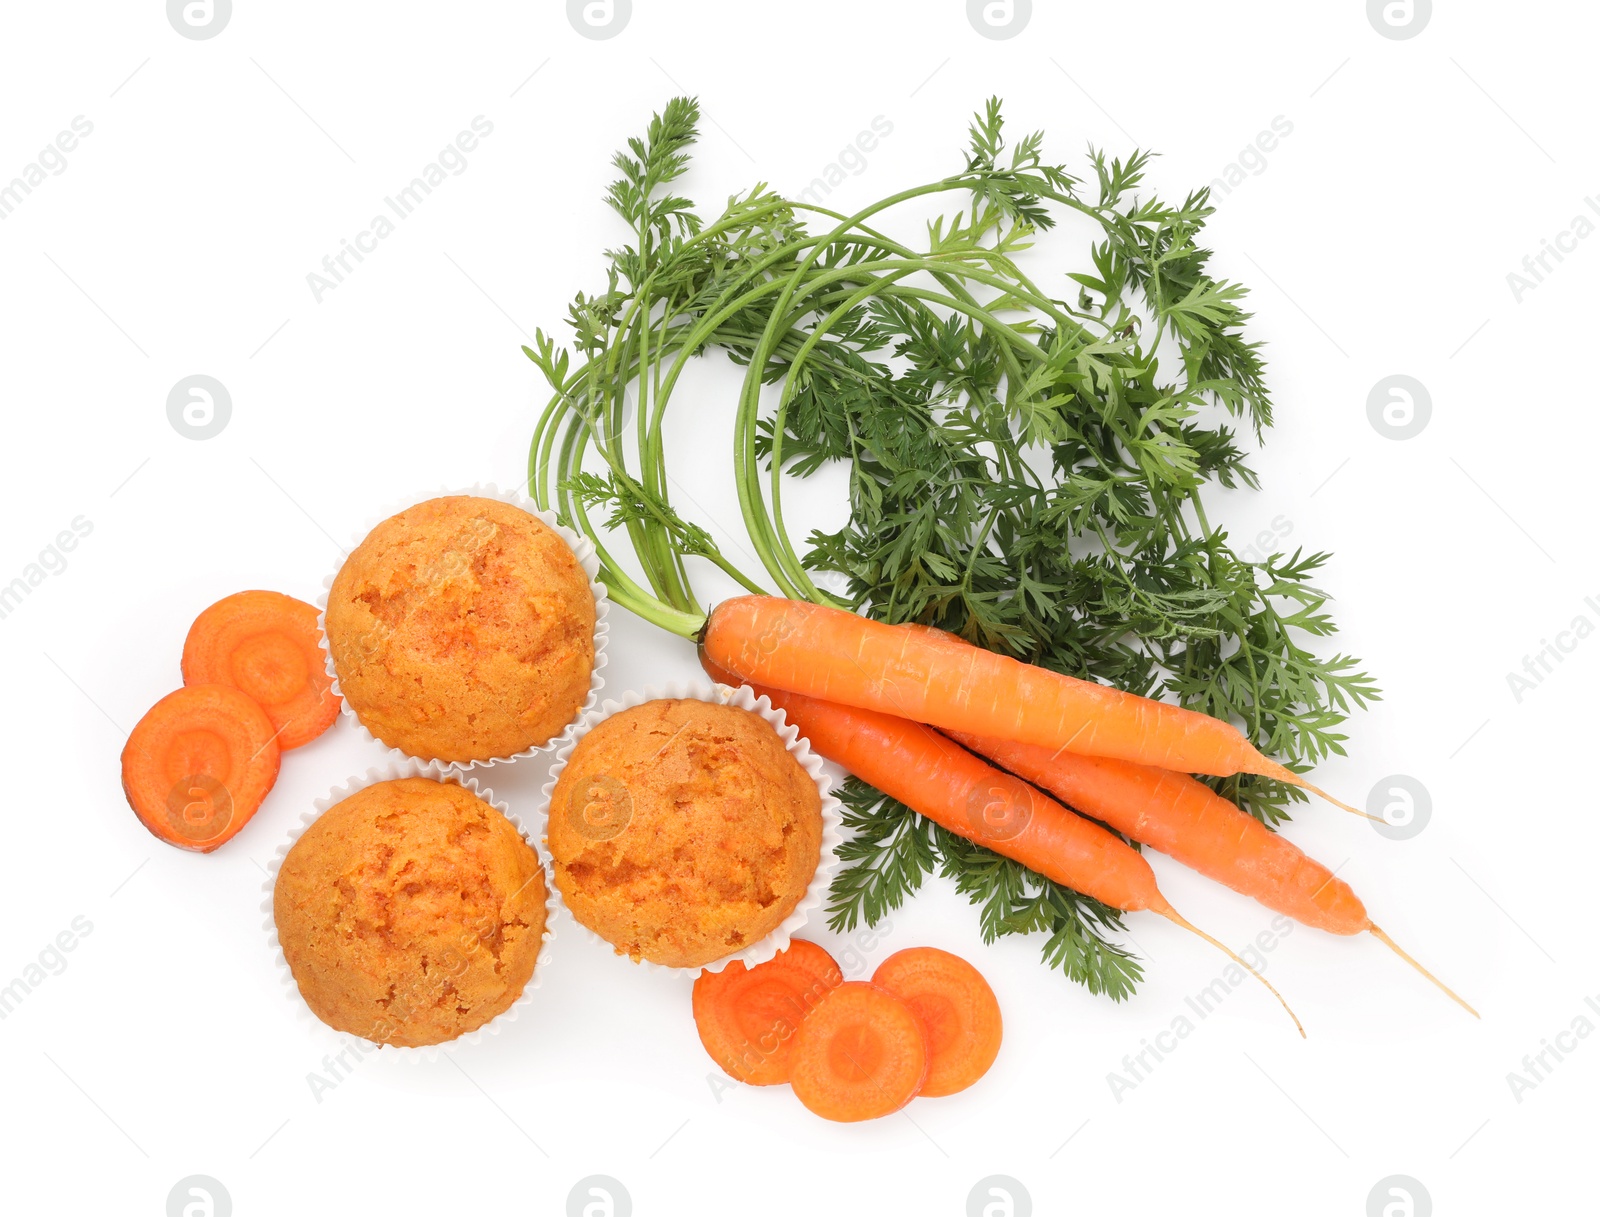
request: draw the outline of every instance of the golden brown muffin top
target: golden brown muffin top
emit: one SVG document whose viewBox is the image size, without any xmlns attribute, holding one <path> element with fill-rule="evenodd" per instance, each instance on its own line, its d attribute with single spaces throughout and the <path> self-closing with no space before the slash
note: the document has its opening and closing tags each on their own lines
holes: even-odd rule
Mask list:
<svg viewBox="0 0 1600 1217">
<path fill-rule="evenodd" d="M 499 811 L 454 782 L 412 778 L 376 783 L 340 801 L 310 825 L 285 857 L 274 888 L 274 915 L 283 951 L 308 1006 L 329 1026 L 381 1043 L 412 1046 L 442 1042 L 476 1029 L 512 1005 L 531 977 L 545 927 L 547 894 L 537 854 Z"/>
<path fill-rule="evenodd" d="M 594 660 L 595 605 L 586 574 L 568 544 L 538 518 L 510 504 L 470 495 L 427 500 L 378 524 L 345 561 L 330 590 L 325 629 L 342 692 L 352 710 L 377 738 L 414 756 L 458 762 L 504 757 L 545 743 L 569 724 L 587 697 Z"/>
<path fill-rule="evenodd" d="M 777 928 L 802 897 L 820 860 L 821 800 L 817 787 L 765 719 L 744 709 L 694 700 L 662 699 L 616 713 L 596 725 L 577 744 L 553 792 L 547 831 L 559 887 L 577 919 L 629 956 L 680 967 L 698 966 L 750 946 Z"/>
</svg>

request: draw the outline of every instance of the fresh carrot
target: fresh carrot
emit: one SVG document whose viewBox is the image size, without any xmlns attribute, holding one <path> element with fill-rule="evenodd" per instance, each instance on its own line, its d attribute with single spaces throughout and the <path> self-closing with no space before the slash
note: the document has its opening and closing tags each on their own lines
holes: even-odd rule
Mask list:
<svg viewBox="0 0 1600 1217">
<path fill-rule="evenodd" d="M 1276 996 L 1304 1036 L 1303 1028 L 1275 987 L 1230 949 L 1180 916 L 1159 890 L 1150 863 L 1118 837 L 1065 808 L 1015 776 L 996 769 L 948 737 L 923 724 L 874 711 L 850 707 L 750 683 L 753 690 L 783 712 L 815 750 L 874 787 L 950 831 L 1024 865 L 1036 873 L 1124 911 L 1150 910 L 1211 943 L 1252 974 Z M 732 686 L 737 680 L 702 651 L 702 666 L 713 679 Z"/>
<path fill-rule="evenodd" d="M 750 682 L 939 727 L 1182 771 L 1223 776 L 1238 773 L 1258 774 L 1313 791 L 1359 816 L 1368 814 L 1331 798 L 1282 765 L 1262 755 L 1235 727 L 1211 716 L 1040 668 L 979 648 L 947 634 L 875 622 L 843 610 L 805 602 L 762 596 L 742 596 L 723 601 L 709 614 L 702 647 L 716 665 Z"/>
<path fill-rule="evenodd" d="M 931 1097 L 954 1094 L 974 1084 L 988 1071 L 998 1054 L 1002 1037 L 1001 1013 L 995 995 L 983 976 L 966 960 L 937 948 L 921 947 L 898 950 L 878 965 L 871 982 L 889 991 L 908 1004 L 922 1024 L 930 1058 L 927 1077 L 920 1094 Z"/>
<path fill-rule="evenodd" d="M 830 990 L 801 1024 L 795 1038 L 790 1080 L 794 1093 L 809 1110 L 832 1121 L 851 1122 L 877 1118 L 899 1110 L 919 1093 L 927 1073 L 929 1057 L 920 1021 L 907 1004 L 883 988 L 864 982 L 845 982 Z"/>
<path fill-rule="evenodd" d="M 1476 1011 L 1411 957 L 1371 920 L 1363 903 L 1349 886 L 1290 842 L 1189 776 L 1121 761 L 1060 753 L 1034 745 L 951 731 L 952 738 L 1014 774 L 1057 795 L 1071 807 L 1237 891 L 1308 926 L 1347 936 L 1369 931 L 1475 1016 Z"/>
<path fill-rule="evenodd" d="M 240 831 L 253 815 L 277 780 L 280 752 L 273 725 L 257 703 L 234 687 L 218 684 L 186 685 L 158 701 L 133 728 L 122 752 L 122 777 L 125 796 L 143 824 L 158 838 L 181 849 L 211 853 Z"/>
<path fill-rule="evenodd" d="M 751 1085 L 770 1085 L 788 1082 L 796 1030 L 825 994 L 844 981 L 838 965 L 825 949 L 809 941 L 795 939 L 770 960 L 747 969 L 740 960 L 728 964 L 719 972 L 703 971 L 693 984 L 693 1016 L 702 1043 L 713 1060 L 729 1075 Z"/>
<path fill-rule="evenodd" d="M 262 706 L 278 734 L 279 748 L 286 750 L 306 744 L 326 730 L 337 717 L 341 700 L 332 690 L 321 646 L 317 608 L 286 595 L 269 591 L 246 591 L 231 595 L 206 608 L 191 626 L 183 648 L 182 667 L 184 684 L 225 684 L 237 688 Z"/>
<path fill-rule="evenodd" d="M 1020 777 L 1055 794 L 1069 806 L 1247 896 L 1306 925 L 1337 934 L 1356 934 L 1368 929 L 1367 910 L 1351 888 L 1289 841 L 1188 775 L 1114 760 L 1055 753 L 1045 748 L 951 731 L 953 739 Z"/>
</svg>

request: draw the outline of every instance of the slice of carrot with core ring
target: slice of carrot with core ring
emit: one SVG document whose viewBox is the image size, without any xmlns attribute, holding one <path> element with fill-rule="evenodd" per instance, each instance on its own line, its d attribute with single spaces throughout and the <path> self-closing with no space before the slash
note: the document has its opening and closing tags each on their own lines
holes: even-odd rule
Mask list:
<svg viewBox="0 0 1600 1217">
<path fill-rule="evenodd" d="M 238 689 L 262 706 L 278 734 L 279 747 L 286 750 L 308 743 L 328 728 L 339 714 L 340 699 L 332 690 L 320 641 L 316 607 L 275 591 L 246 591 L 231 595 L 206 608 L 191 626 L 183 648 L 182 671 L 185 685 L 224 684 Z"/>
<path fill-rule="evenodd" d="M 702 1043 L 713 1060 L 730 1076 L 754 1086 L 787 1083 L 795 1034 L 803 1021 L 829 991 L 843 982 L 842 972 L 827 950 L 809 941 L 793 940 L 788 947 L 766 962 L 747 968 L 740 960 L 728 964 L 719 972 L 703 971 L 693 985 L 693 1015 Z"/>
<path fill-rule="evenodd" d="M 259 705 L 239 690 L 220 684 L 197 684 L 183 687 L 158 701 L 134 727 L 122 752 L 122 778 L 125 795 L 141 821 L 155 836 L 178 848 L 210 853 L 236 834 L 256 811 L 277 779 L 280 752 L 273 725 Z"/>
<path fill-rule="evenodd" d="M 920 1093 L 929 1097 L 950 1095 L 970 1087 L 986 1073 L 997 1057 L 1002 1038 L 1001 1011 L 992 989 L 977 969 L 965 960 L 934 947 L 904 948 L 882 961 L 871 980 L 908 1004 L 922 1023 L 929 1056 L 928 1075 Z"/>
<path fill-rule="evenodd" d="M 919 1093 L 927 1074 L 929 1055 L 921 1024 L 911 1007 L 887 990 L 867 982 L 845 982 L 830 991 L 798 1028 L 790 1064 L 790 1083 L 797 1097 L 812 1112 L 827 1119 L 844 1122 L 868 1120 L 897 1112 Z"/>
</svg>

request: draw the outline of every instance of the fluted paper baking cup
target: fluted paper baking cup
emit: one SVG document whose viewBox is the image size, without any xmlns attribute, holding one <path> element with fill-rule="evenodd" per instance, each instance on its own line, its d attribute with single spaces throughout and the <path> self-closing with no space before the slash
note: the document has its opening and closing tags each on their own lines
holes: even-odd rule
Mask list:
<svg viewBox="0 0 1600 1217">
<path fill-rule="evenodd" d="M 609 602 L 605 587 L 598 579 L 600 564 L 593 542 L 559 522 L 555 513 L 541 510 L 529 499 L 516 491 L 502 491 L 493 483 L 458 489 L 443 488 L 397 504 L 369 521 L 350 548 L 354 549 L 382 522 L 403 511 L 436 497 L 471 496 L 496 500 L 521 509 L 553 529 L 572 550 L 585 572 L 595 604 L 594 658 L 587 697 L 563 731 L 546 742 L 507 756 L 461 762 L 415 757 L 376 738 L 342 695 L 326 631 L 326 615 L 331 589 L 344 561 L 324 578 L 318 603 L 318 626 L 326 670 L 341 701 L 341 713 L 349 718 L 364 735 L 386 748 L 397 758 L 413 759 L 428 766 L 434 774 L 465 773 L 513 760 L 548 754 L 573 738 L 573 733 L 586 714 L 596 707 L 605 684 L 602 672 L 607 662 L 605 650 L 609 635 L 607 617 Z"/>
<path fill-rule="evenodd" d="M 515 1021 L 541 983 L 550 961 L 553 937 L 554 883 L 549 860 L 520 818 L 472 775 L 438 772 L 434 767 L 415 759 L 403 759 L 367 769 L 364 775 L 354 776 L 313 803 L 313 810 L 305 813 L 273 855 L 263 887 L 264 926 L 289 1000 L 295 1002 L 304 1018 L 338 1034 L 364 1040 L 383 1049 L 379 1056 L 416 1062 L 437 1060 L 442 1051 L 452 1051 L 461 1044 L 476 1044 L 489 1035 L 497 1035 L 505 1025 Z M 274 888 L 284 860 L 305 831 L 329 808 L 367 787 L 383 782 L 414 777 L 456 783 L 496 809 L 511 822 L 538 857 L 547 890 L 546 922 L 534 970 L 520 996 L 504 1011 L 475 1030 L 439 1044 L 412 1047 L 381 1043 L 348 1032 L 340 1032 L 322 1022 L 305 1001 L 280 945 L 274 913 Z"/>
<path fill-rule="evenodd" d="M 702 966 L 715 973 L 737 959 L 748 967 L 771 960 L 807 923 L 811 913 L 823 907 L 831 880 L 839 864 L 838 849 L 843 842 L 841 805 L 831 792 L 831 780 L 824 769 L 823 758 L 812 752 L 807 742 L 765 695 L 757 696 L 746 686 L 735 688 L 706 681 L 689 681 L 649 687 L 642 691 L 626 693 L 616 700 L 606 699 L 577 725 L 570 740 L 562 744 L 541 795 L 548 850 L 548 815 L 555 788 L 579 740 L 603 720 L 616 713 L 659 699 L 691 699 L 740 708 L 756 713 L 773 727 L 793 757 L 814 781 L 821 797 L 822 832 L 819 862 L 804 895 L 778 928 L 753 944 Z M 560 909 L 591 939 L 614 952 L 614 946 L 573 916 L 556 883 L 551 885 L 551 907 Z M 698 972 L 701 968 L 679 968 L 640 959 L 639 965 L 672 973 Z"/>
</svg>

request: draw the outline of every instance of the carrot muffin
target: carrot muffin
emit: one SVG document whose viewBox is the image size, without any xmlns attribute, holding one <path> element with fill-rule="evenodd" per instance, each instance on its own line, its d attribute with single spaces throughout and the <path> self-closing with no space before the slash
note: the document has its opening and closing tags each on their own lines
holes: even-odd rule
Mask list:
<svg viewBox="0 0 1600 1217">
<path fill-rule="evenodd" d="M 376 783 L 337 803 L 310 825 L 285 857 L 275 884 L 273 905 L 280 946 L 307 1005 L 326 1025 L 382 1044 L 417 1046 L 445 1042 L 482 1026 L 515 1003 L 533 973 L 545 929 L 547 893 L 537 853 L 499 811 L 457 784 L 423 777 Z"/>
<path fill-rule="evenodd" d="M 754 944 L 778 927 L 803 896 L 820 861 L 822 822 L 819 789 L 764 718 L 743 709 L 695 700 L 660 699 L 615 714 L 596 725 L 579 741 L 553 791 L 547 829 L 557 885 L 576 919 L 614 945 L 617 953 L 675 967 L 697 967 Z"/>
<path fill-rule="evenodd" d="M 376 738 L 413 756 L 456 763 L 504 757 L 547 742 L 570 723 L 587 697 L 594 660 L 595 605 L 586 574 L 566 541 L 536 517 L 512 505 L 474 496 L 450 496 L 421 503 L 379 524 L 347 558 L 331 588 L 324 625 L 343 698 Z"/>
</svg>

